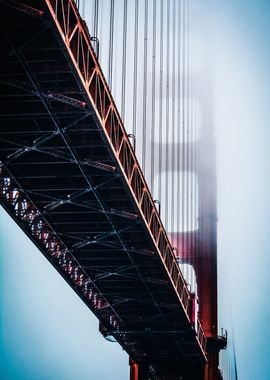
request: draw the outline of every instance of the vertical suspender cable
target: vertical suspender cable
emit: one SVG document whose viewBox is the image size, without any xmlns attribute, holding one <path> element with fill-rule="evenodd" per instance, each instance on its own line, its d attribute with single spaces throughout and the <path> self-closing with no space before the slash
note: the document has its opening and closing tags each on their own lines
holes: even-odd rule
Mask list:
<svg viewBox="0 0 270 380">
<path fill-rule="evenodd" d="M 196 190 L 196 216 L 198 219 L 200 214 L 199 205 L 199 195 L 200 197 L 199 190 L 200 192 L 199 185 L 199 152 L 198 147 L 200 135 L 200 128 L 199 115 L 199 111 L 197 107 L 196 112 L 196 144 L 195 148 L 196 156 L 195 162 L 196 166 L 197 189 Z M 196 252 L 198 255 L 198 251 L 199 237 L 198 235 L 196 242 Z M 197 95 L 197 82 L 196 82 L 194 87 L 195 95 Z M 199 232 L 199 220 L 196 220 L 196 225 Z M 196 51 L 198 50 L 197 41 L 197 37 L 196 40 Z M 198 32 L 196 28 L 196 37 Z"/>
<path fill-rule="evenodd" d="M 110 27 L 109 46 L 109 54 L 108 73 L 108 84 L 110 89 L 112 90 L 112 78 L 113 60 L 113 51 L 114 33 L 114 0 L 111 0 L 110 9 Z"/>
<path fill-rule="evenodd" d="M 163 159 L 162 155 L 163 151 L 162 145 L 163 141 L 162 137 L 163 137 L 162 129 L 163 125 L 163 8 L 164 10 L 163 0 L 160 0 L 160 58 L 159 67 L 160 71 L 159 86 L 159 168 L 158 173 L 159 171 L 158 192 L 159 192 L 158 197 L 161 202 L 162 198 L 162 187 L 161 174 L 163 169 L 162 164 L 163 166 Z"/>
<path fill-rule="evenodd" d="M 188 43 L 187 28 L 187 1 L 189 0 L 184 0 L 183 20 L 184 26 L 184 69 L 183 73 L 184 77 L 183 81 L 184 85 L 184 114 L 183 127 L 184 139 L 183 143 L 184 165 L 184 176 L 183 180 L 184 188 L 184 205 L 185 209 L 184 216 L 184 226 L 185 234 L 187 234 L 188 228 L 187 224 L 188 220 L 188 193 L 187 189 L 188 175 L 187 169 L 188 165 L 187 158 L 187 144 L 188 124 L 187 103 L 188 105 L 187 96 L 188 74 L 188 51 L 187 47 Z M 185 278 L 188 283 L 188 266 L 185 266 Z M 185 238 L 185 251 L 189 250 L 188 249 L 188 240 L 189 239 Z"/>
<path fill-rule="evenodd" d="M 95 0 L 92 5 L 93 9 L 92 8 L 93 20 L 93 26 L 91 29 L 91 31 L 94 43 L 95 49 L 96 54 L 99 55 L 99 44 L 97 40 L 98 30 L 98 18 L 99 4 L 99 0 Z M 83 0 L 83 3 L 85 3 L 85 0 Z"/>
<path fill-rule="evenodd" d="M 194 194 L 195 179 L 194 156 L 194 148 L 193 150 L 194 142 L 194 109 L 195 105 L 193 99 L 194 99 L 193 94 L 193 58 L 194 58 L 193 45 L 194 34 L 193 27 L 193 2 L 191 2 L 190 7 L 190 17 L 189 15 L 190 21 L 190 98 L 191 120 L 191 137 L 190 142 L 191 150 L 190 148 L 191 154 L 191 168 L 192 172 L 191 181 L 191 217 L 190 228 L 192 232 L 194 229 L 194 199 L 195 201 Z M 191 234 L 191 246 L 194 247 L 194 234 Z M 194 254 L 193 248 L 191 253 Z M 192 276 L 193 278 L 193 273 Z"/>
<path fill-rule="evenodd" d="M 189 1 L 187 1 L 186 4 L 186 144 L 185 142 L 186 150 L 186 169 L 187 167 L 186 174 L 186 202 L 187 206 L 186 225 L 186 230 L 189 231 L 190 211 L 190 203 L 189 184 L 190 180 L 189 169 L 190 162 L 189 151 L 189 135 L 190 131 L 189 98 L 189 78 L 190 80 L 189 71 L 189 30 L 188 13 L 188 9 Z M 189 248 L 189 238 L 187 243 Z"/>
<path fill-rule="evenodd" d="M 187 209 L 186 220 L 187 242 L 187 246 L 188 252 L 190 249 L 190 236 L 189 232 L 190 214 L 190 171 L 189 173 L 190 167 L 190 150 L 189 146 L 190 134 L 190 119 L 189 108 L 190 104 L 189 99 L 189 82 L 190 78 L 189 67 L 189 27 L 188 14 L 189 0 L 186 3 L 186 139 L 185 143 L 186 149 L 185 151 L 186 155 L 186 200 Z M 187 268 L 187 282 L 190 283 L 190 273 L 188 265 Z"/>
<path fill-rule="evenodd" d="M 153 17 L 152 21 L 153 23 L 153 27 L 152 34 L 153 32 L 152 51 L 152 107 L 151 130 L 151 175 L 150 180 L 152 195 L 154 192 L 154 185 L 155 163 L 155 112 L 156 90 L 156 37 L 156 2 L 157 1 L 153 0 Z"/>
<path fill-rule="evenodd" d="M 135 0 L 135 5 L 134 26 L 134 66 L 133 87 L 133 133 L 136 137 L 137 123 L 137 84 L 138 58 L 138 16 L 139 0 Z"/>
<path fill-rule="evenodd" d="M 98 33 L 98 16 L 99 4 L 99 0 L 95 0 L 94 5 L 94 27 L 93 29 L 94 37 L 97 37 Z"/>
<path fill-rule="evenodd" d="M 192 106 L 192 148 L 193 146 L 192 153 L 192 170 L 193 174 L 192 189 L 192 230 L 195 231 L 196 223 L 196 116 L 196 105 L 193 101 Z M 195 22 L 196 13 L 195 12 L 194 5 L 192 2 L 192 11 L 191 13 L 193 17 L 190 18 L 191 30 L 191 91 L 192 99 L 195 99 L 194 90 L 194 71 L 195 53 L 196 55 L 195 48 L 195 31 L 196 33 L 195 27 L 196 23 Z M 196 241 L 195 240 L 195 235 L 193 232 L 192 237 L 192 241 L 193 253 L 195 256 L 196 252 L 194 250 Z"/>
<path fill-rule="evenodd" d="M 124 0 L 124 6 L 123 25 L 123 41 L 122 68 L 122 87 L 121 106 L 121 116 L 124 123 L 125 117 L 125 100 L 126 80 L 126 54 L 127 34 L 127 0 Z"/>
<path fill-rule="evenodd" d="M 189 98 L 188 100 L 189 94 L 188 92 L 189 88 L 189 55 L 188 32 L 188 2 L 187 0 L 185 7 L 185 12 L 186 22 L 185 20 L 186 28 L 186 86 L 185 90 L 186 92 L 185 96 L 186 100 L 186 124 L 185 147 L 185 151 L 186 159 L 185 157 L 186 165 L 186 172 L 185 170 L 186 178 L 185 182 L 186 190 L 185 189 L 186 196 L 186 204 L 187 208 L 186 217 L 186 230 L 188 233 L 189 227 L 189 214 L 190 210 L 189 197 L 189 171 L 188 173 L 189 167 L 189 150 L 188 146 L 189 134 Z M 187 239 L 187 248 L 189 248 L 189 239 Z"/>
<path fill-rule="evenodd" d="M 145 4 L 144 25 L 144 55 L 143 76 L 143 124 L 142 145 L 142 169 L 145 174 L 145 170 L 146 148 L 146 116 L 147 94 L 147 62 L 148 34 L 148 0 L 145 0 Z"/>
<path fill-rule="evenodd" d="M 172 115 L 171 119 L 172 127 L 172 145 L 171 143 L 172 149 L 172 159 L 171 157 L 172 166 L 171 170 L 172 174 L 171 195 L 171 231 L 174 231 L 175 209 L 175 178 L 176 176 L 175 157 L 176 136 L 175 129 L 175 81 L 176 75 L 175 77 L 175 72 L 176 64 L 175 66 L 176 52 L 176 43 L 175 45 L 176 39 L 175 33 L 176 11 L 176 7 L 175 0 L 173 0 L 173 21 L 172 26 L 173 24 L 172 47 L 172 109 L 171 113 Z"/>
<path fill-rule="evenodd" d="M 191 170 L 192 174 L 191 179 L 191 188 L 190 192 L 191 204 L 191 213 L 190 228 L 192 232 L 194 229 L 194 209 L 195 211 L 194 202 L 195 201 L 194 194 L 195 179 L 194 156 L 194 148 L 193 150 L 194 144 L 194 105 L 193 98 L 194 100 L 193 91 L 193 58 L 194 60 L 193 43 L 194 36 L 193 29 L 193 17 L 191 17 L 193 14 L 193 5 L 191 2 L 190 7 L 190 106 L 191 112 L 190 116 L 191 120 L 190 121 L 191 127 L 190 140 Z M 194 247 L 194 236 L 192 233 L 190 241 L 192 247 Z M 192 255 L 194 252 L 192 248 Z"/>
<path fill-rule="evenodd" d="M 181 228 L 180 221 L 181 220 L 180 215 L 183 211 L 181 204 L 181 191 L 180 184 L 182 165 L 181 166 L 182 161 L 181 156 L 181 49 L 182 45 L 181 36 L 182 29 L 181 16 L 181 3 L 182 2 L 178 1 L 178 10 L 177 14 L 178 18 L 177 39 L 177 117 L 176 121 L 178 133 L 177 136 L 177 174 L 178 172 L 177 181 L 177 195 L 178 205 L 176 219 L 176 223 L 177 227 L 176 230 L 179 234 L 181 232 Z"/>
<path fill-rule="evenodd" d="M 187 4 L 187 23 L 188 41 L 187 46 L 188 52 L 187 57 L 188 55 L 188 87 L 187 91 L 188 109 L 188 140 L 187 144 L 188 148 L 188 202 L 189 206 L 188 219 L 188 245 L 190 251 L 192 236 L 191 231 L 192 217 L 192 213 L 193 209 L 192 204 L 192 199 L 191 195 L 192 191 L 192 183 L 193 179 L 192 172 L 192 151 L 191 147 L 192 143 L 192 120 L 191 116 L 192 110 L 192 105 L 190 97 L 191 96 L 190 92 L 191 86 L 191 33 L 190 20 L 190 12 L 191 0 Z M 191 270 L 191 266 L 189 266 L 189 274 L 188 279 L 191 284 L 191 278 L 192 274 Z"/>
<path fill-rule="evenodd" d="M 183 0 L 183 80 L 183 138 L 183 229 L 186 234 L 187 228 L 187 214 L 188 210 L 187 201 L 187 170 L 186 172 L 187 164 L 186 146 L 187 124 L 187 94 L 186 90 L 187 86 L 187 34 L 186 11 L 186 0 Z M 187 250 L 187 240 L 185 237 L 183 247 L 185 253 Z M 187 266 L 185 266 L 184 271 L 184 276 L 187 281 Z"/>
<path fill-rule="evenodd" d="M 169 142 L 169 98 L 170 84 L 169 86 L 170 70 L 169 66 L 170 64 L 170 0 L 167 0 L 167 13 L 166 44 L 166 99 L 166 107 L 165 138 L 165 178 L 166 176 L 165 185 L 165 225 L 168 229 L 169 200 L 169 196 L 168 192 L 169 182 L 168 178 L 169 176 L 169 146 L 168 148 Z"/>
<path fill-rule="evenodd" d="M 186 76 L 185 67 L 185 49 L 186 45 L 185 36 L 185 0 L 183 0 L 182 13 L 182 72 L 182 126 L 182 179 L 182 205 L 183 209 L 182 214 L 182 231 L 186 230 L 185 229 L 185 220 L 186 220 L 185 216 L 186 210 L 185 187 L 185 168 L 186 164 L 185 159 L 185 108 L 185 80 L 186 82 L 185 74 Z M 183 248 L 185 249 L 185 244 Z"/>
<path fill-rule="evenodd" d="M 192 147 L 193 143 L 193 117 L 192 119 L 194 103 L 192 101 L 192 44 L 192 16 L 191 18 L 192 10 L 192 1 L 190 1 L 188 11 L 189 33 L 189 98 L 190 120 L 189 144 L 190 166 L 190 176 L 189 174 L 190 182 L 189 196 L 190 200 L 190 218 L 189 222 L 190 238 L 190 245 L 192 248 L 192 241 L 193 237 L 192 233 L 193 225 L 193 214 L 194 210 L 193 201 L 193 189 L 194 185 L 193 164 L 193 151 Z M 192 268 L 190 265 L 190 284 L 193 276 L 192 272 Z M 193 255 L 193 250 L 192 253 Z"/>
</svg>

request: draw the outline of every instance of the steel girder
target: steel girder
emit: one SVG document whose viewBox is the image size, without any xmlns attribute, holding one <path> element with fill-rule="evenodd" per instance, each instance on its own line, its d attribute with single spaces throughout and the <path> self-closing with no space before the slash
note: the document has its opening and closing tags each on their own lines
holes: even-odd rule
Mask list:
<svg viewBox="0 0 270 380">
<path fill-rule="evenodd" d="M 113 100 L 92 47 L 87 27 L 80 17 L 73 1 L 28 1 L 23 4 L 14 1 L 1 1 L 2 28 L 0 64 L 1 102 L 0 154 L 1 160 L 1 182 L 0 195 L 1 203 L 100 320 L 105 327 L 119 342 L 132 358 L 139 360 L 157 360 L 161 358 L 206 361 L 205 336 L 199 322 L 197 326 L 192 326 L 190 314 L 191 297 L 175 258 L 174 253 Z M 158 339 L 156 334 L 142 334 L 149 328 L 155 331 L 171 331 Z M 160 344 L 160 357 L 155 349 Z M 178 334 L 183 330 L 188 334 Z"/>
</svg>

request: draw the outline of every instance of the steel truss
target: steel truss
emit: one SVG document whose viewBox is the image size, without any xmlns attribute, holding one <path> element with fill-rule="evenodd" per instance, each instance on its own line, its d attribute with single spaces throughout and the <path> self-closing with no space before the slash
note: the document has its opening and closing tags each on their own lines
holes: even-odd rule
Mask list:
<svg viewBox="0 0 270 380">
<path fill-rule="evenodd" d="M 134 360 L 148 359 L 155 360 L 180 357 L 187 360 L 191 358 L 204 362 L 206 358 L 206 339 L 199 320 L 196 326 L 192 325 L 191 310 L 192 297 L 179 268 L 171 245 L 116 107 L 107 85 L 93 49 L 88 31 L 72 0 L 53 0 L 16 2 L 3 0 L 0 4 L 3 17 L 1 43 L 3 47 L 0 57 L 0 82 L 3 89 L 0 98 L 1 110 L 0 151 L 1 165 L 0 199 L 1 203 L 100 320 L 106 330 L 112 334 Z M 148 327 L 153 331 L 164 331 L 160 339 L 156 333 L 143 335 Z M 161 344 L 160 355 L 154 350 Z"/>
</svg>

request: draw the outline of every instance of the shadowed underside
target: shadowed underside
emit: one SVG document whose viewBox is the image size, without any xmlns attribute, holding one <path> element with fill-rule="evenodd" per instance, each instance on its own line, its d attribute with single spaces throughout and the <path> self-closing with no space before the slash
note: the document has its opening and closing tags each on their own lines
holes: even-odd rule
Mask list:
<svg viewBox="0 0 270 380">
<path fill-rule="evenodd" d="M 0 76 L 1 89 L 0 98 L 1 116 L 0 141 L 1 176 L 0 195 L 1 203 L 24 231 L 100 320 L 102 334 L 114 336 L 135 362 L 146 363 L 176 369 L 178 374 L 193 370 L 195 379 L 206 360 L 204 335 L 199 322 L 195 327 L 191 321 L 191 297 L 174 256 L 172 249 L 117 111 L 92 48 L 87 30 L 72 1 L 26 1 L 22 4 L 14 1 L 1 1 L 0 6 L 1 27 Z"/>
</svg>

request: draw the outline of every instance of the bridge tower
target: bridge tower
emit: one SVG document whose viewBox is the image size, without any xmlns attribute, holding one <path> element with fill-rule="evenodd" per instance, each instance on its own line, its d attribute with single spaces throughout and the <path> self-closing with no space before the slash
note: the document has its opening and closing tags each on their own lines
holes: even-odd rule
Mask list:
<svg viewBox="0 0 270 380">
<path fill-rule="evenodd" d="M 208 360 L 201 378 L 205 380 L 218 380 L 223 378 L 219 369 L 219 353 L 221 349 L 225 349 L 227 344 L 227 332 L 219 334 L 218 325 L 218 284 L 217 261 L 217 184 L 216 161 L 216 144 L 214 118 L 214 103 L 212 83 L 212 60 L 210 26 L 206 19 L 205 10 L 201 10 L 202 18 L 200 28 L 201 40 L 204 52 L 203 63 L 199 71 L 193 76 L 196 83 L 191 94 L 199 102 L 201 119 L 201 134 L 199 140 L 195 143 L 188 144 L 187 149 L 198 155 L 198 165 L 182 169 L 189 170 L 197 177 L 198 191 L 198 224 L 197 229 L 190 232 L 171 233 L 172 244 L 177 248 L 177 253 L 180 263 L 191 265 L 195 272 L 198 292 L 198 314 L 207 338 L 207 344 Z M 192 380 L 192 376 L 187 378 Z"/>
</svg>

